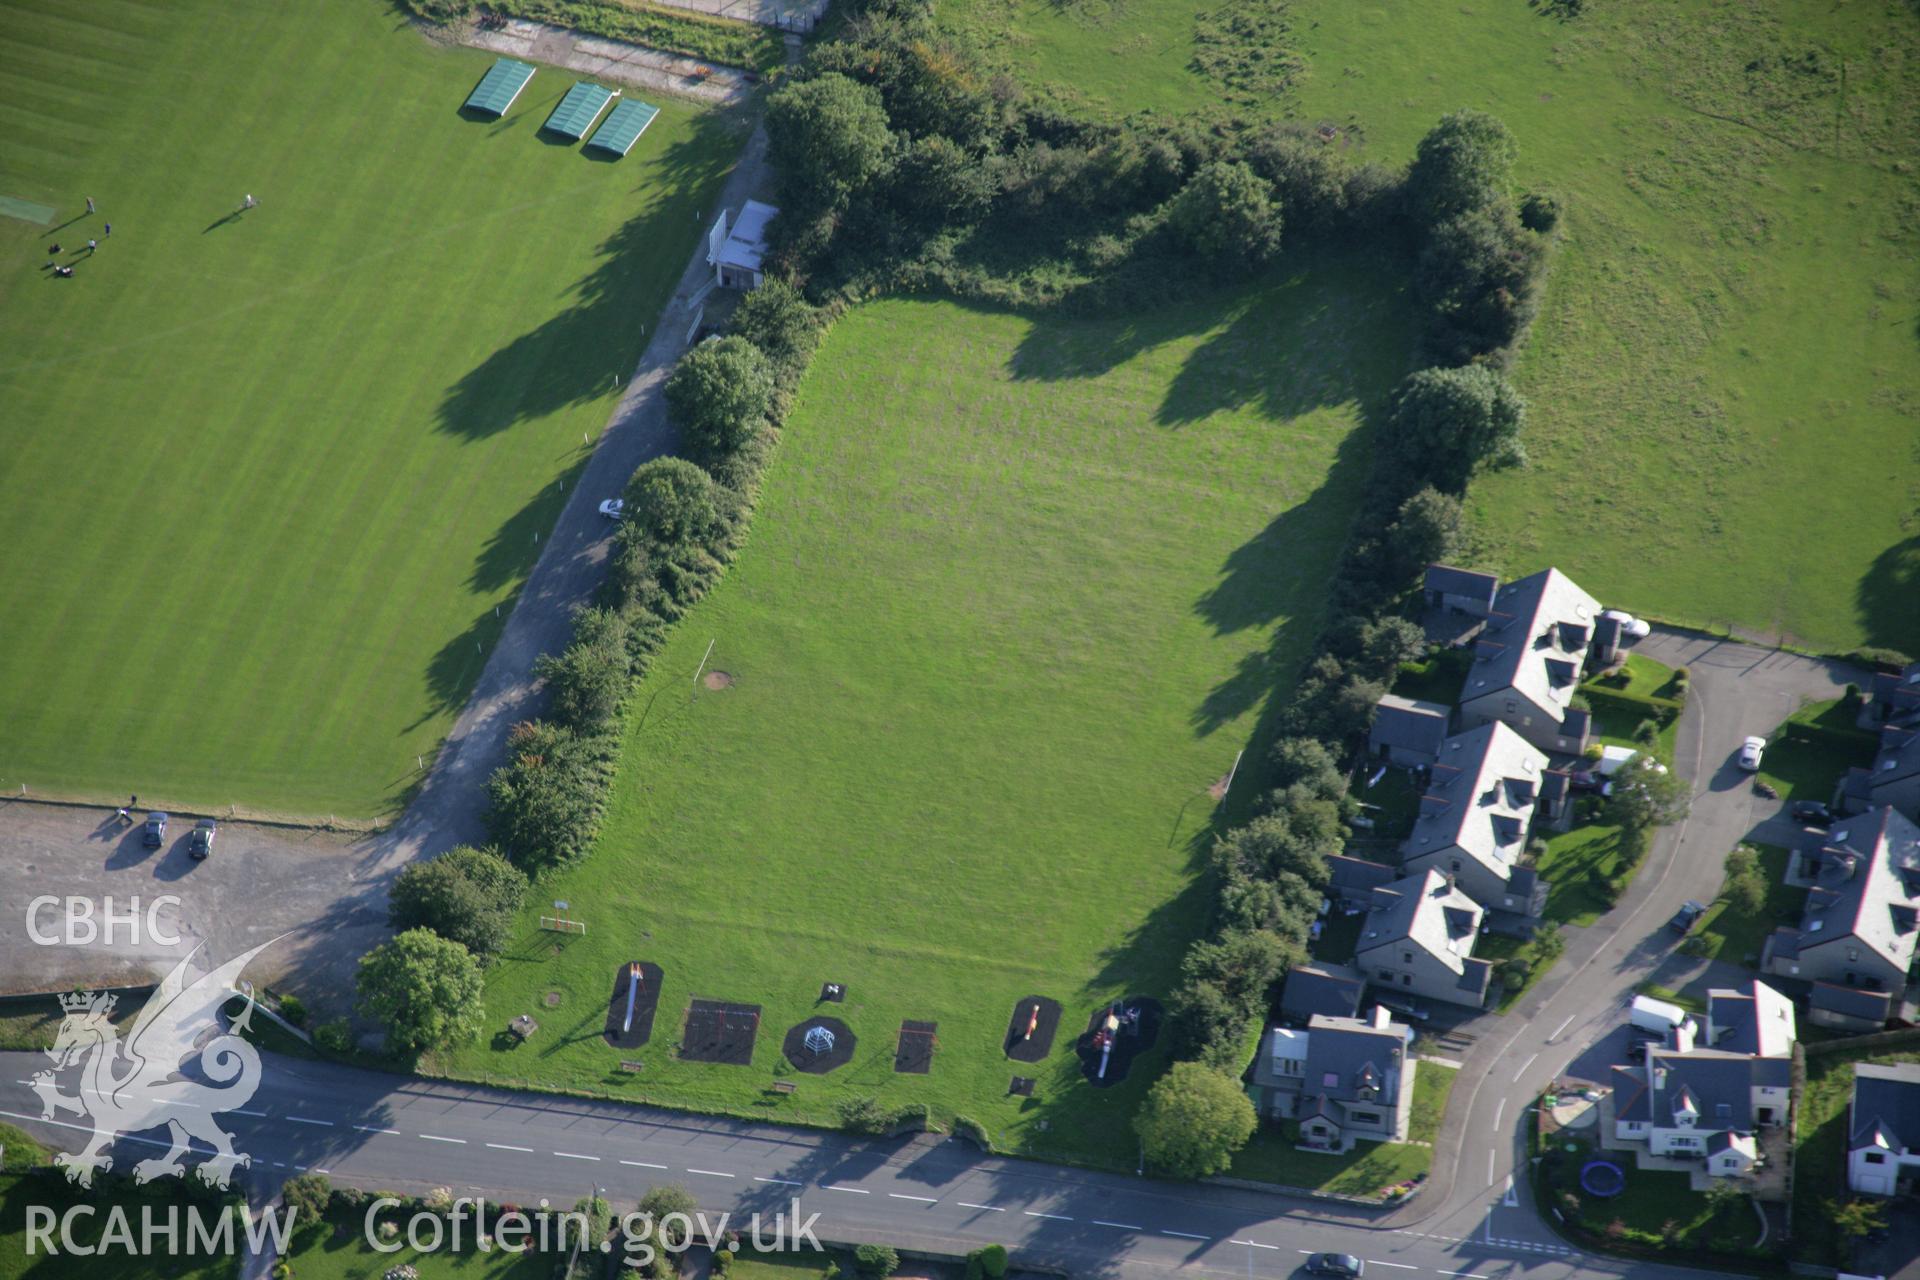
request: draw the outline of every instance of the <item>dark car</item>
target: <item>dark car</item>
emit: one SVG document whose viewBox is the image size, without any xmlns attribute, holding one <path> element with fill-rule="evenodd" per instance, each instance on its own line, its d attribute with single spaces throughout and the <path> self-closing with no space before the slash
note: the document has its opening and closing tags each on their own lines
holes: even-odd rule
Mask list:
<svg viewBox="0 0 1920 1280">
<path fill-rule="evenodd" d="M 188 853 L 193 860 L 203 860 L 209 856 L 212 850 L 216 834 L 216 825 L 213 819 L 200 819 L 189 836 Z"/>
<path fill-rule="evenodd" d="M 1834 815 L 1826 804 L 1816 801 L 1799 801 L 1792 804 L 1790 812 L 1793 819 L 1807 825 L 1822 828 L 1830 826 L 1834 820 Z"/>
<path fill-rule="evenodd" d="M 1688 934 L 1699 919 L 1708 909 L 1697 901 L 1688 900 L 1679 910 L 1669 923 L 1669 928 L 1682 935 Z"/>
<path fill-rule="evenodd" d="M 1364 1272 L 1364 1262 L 1355 1256 L 1337 1253 L 1319 1253 L 1309 1256 L 1305 1269 L 1312 1274 L 1348 1277 L 1361 1277 Z"/>
<path fill-rule="evenodd" d="M 145 822 L 143 844 L 150 848 L 160 847 L 164 841 L 169 816 L 165 812 L 155 811 L 149 813 Z"/>
<path fill-rule="evenodd" d="M 1626 1053 L 1629 1060 L 1636 1062 L 1644 1060 L 1648 1051 L 1650 1043 L 1647 1039 L 1633 1039 L 1627 1046 Z"/>
</svg>

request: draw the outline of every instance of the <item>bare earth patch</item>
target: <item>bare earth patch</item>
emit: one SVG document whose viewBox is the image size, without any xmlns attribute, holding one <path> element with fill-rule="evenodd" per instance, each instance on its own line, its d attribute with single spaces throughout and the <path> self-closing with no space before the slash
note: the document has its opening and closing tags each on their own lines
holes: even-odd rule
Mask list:
<svg viewBox="0 0 1920 1280">
<path fill-rule="evenodd" d="M 718 690 L 730 687 L 734 682 L 734 678 L 729 672 L 714 670 L 705 674 L 703 681 L 706 688 L 712 690 Z"/>
</svg>

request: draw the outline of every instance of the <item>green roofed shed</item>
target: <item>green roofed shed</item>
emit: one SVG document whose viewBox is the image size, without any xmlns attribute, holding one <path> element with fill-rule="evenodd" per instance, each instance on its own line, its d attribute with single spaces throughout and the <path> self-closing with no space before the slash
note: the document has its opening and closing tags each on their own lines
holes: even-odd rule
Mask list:
<svg viewBox="0 0 1920 1280">
<path fill-rule="evenodd" d="M 627 100 L 616 106 L 586 145 L 625 156 L 640 136 L 658 115 L 659 108 L 636 100 Z"/>
<path fill-rule="evenodd" d="M 531 65 L 515 59 L 503 57 L 497 60 L 465 102 L 465 108 L 498 116 L 503 116 L 533 76 L 536 69 Z"/>
<path fill-rule="evenodd" d="M 599 85 L 583 81 L 574 85 L 544 123 L 543 129 L 574 139 L 583 138 L 614 93 Z"/>
</svg>

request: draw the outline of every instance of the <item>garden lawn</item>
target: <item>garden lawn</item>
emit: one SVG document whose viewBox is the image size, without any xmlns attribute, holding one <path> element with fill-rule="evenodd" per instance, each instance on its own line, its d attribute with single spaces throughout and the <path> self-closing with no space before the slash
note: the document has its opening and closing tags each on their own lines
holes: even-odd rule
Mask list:
<svg viewBox="0 0 1920 1280">
<path fill-rule="evenodd" d="M 1164 1044 L 1113 1089 L 1086 1086 L 1070 1047 L 1099 1007 L 1130 992 L 1165 998 L 1209 909 L 1200 867 L 1214 827 L 1213 787 L 1254 740 L 1226 806 L 1231 815 L 1260 791 L 1266 700 L 1283 693 L 1323 620 L 1325 582 L 1349 527 L 1369 453 L 1361 423 L 1406 367 L 1407 325 L 1398 283 L 1368 264 L 1327 260 L 1308 275 L 1127 321 L 1061 320 L 904 299 L 865 305 L 836 323 L 808 376 L 768 474 L 750 543 L 718 588 L 682 622 L 638 691 L 607 823 L 587 862 L 540 885 L 537 898 L 570 900 L 589 931 L 571 939 L 534 931 L 533 908 L 488 982 L 487 1033 L 530 1011 L 543 1029 L 523 1048 L 501 1038 L 453 1057 L 455 1074 L 515 1078 L 764 1118 L 830 1124 L 842 1099 L 929 1104 L 937 1121 L 969 1114 L 1004 1148 L 1133 1169 L 1137 1150 L 1127 1120 L 1164 1061 Z M 700 1065 L 673 1056 L 691 996 L 763 1006 L 751 1067 Z M 638 1054 L 608 1049 L 599 1033 L 618 967 L 640 958 L 665 968 L 652 1044 Z M 845 1019 L 859 1038 L 852 1063 L 820 1078 L 781 1063 L 784 1031 L 817 1011 Z M 1007 1061 L 1001 1047 L 1015 1001 L 1032 993 L 1058 999 L 1067 1011 L 1051 1057 L 1034 1067 Z M 937 1021 L 938 1045 L 930 1075 L 895 1075 L 892 1055 L 902 1019 Z M 735 681 L 722 691 L 692 685 L 702 661 Z M 1031 1101 L 1007 1097 L 1012 1074 L 1038 1078 Z M 824 982 L 848 984 L 843 1006 L 816 1006 Z"/>
<path fill-rule="evenodd" d="M 1855 726 L 1857 708 L 1847 706 L 1839 699 L 1808 703 L 1768 736 L 1759 778 L 1774 787 L 1784 800 L 1831 803 L 1839 780 L 1853 767 L 1869 768 L 1878 752 L 1878 737 Z"/>
<path fill-rule="evenodd" d="M 1548 835 L 1546 851 L 1535 864 L 1539 875 L 1550 883 L 1545 919 L 1584 927 L 1592 924 L 1614 906 L 1605 888 L 1605 882 L 1617 874 L 1620 866 L 1619 827 L 1599 822 Z"/>
<path fill-rule="evenodd" d="M 1911 91 L 1920 57 L 1920 15 L 1909 5 L 1787 0 L 1675 5 L 1662 0 L 1614 0 L 1562 23 L 1522 0 L 1439 6 L 1420 0 L 1292 0 L 1287 38 L 1249 44 L 1240 56 L 1280 50 L 1304 60 L 1289 89 L 1263 105 L 1307 125 L 1336 124 L 1352 157 L 1401 166 L 1441 114 L 1469 106 L 1500 115 L 1519 141 L 1518 185 L 1557 193 L 1567 211 L 1541 314 L 1513 377 L 1531 405 L 1526 441 L 1531 466 L 1478 481 L 1469 495 L 1473 545 L 1459 559 L 1516 577 L 1554 563 L 1605 602 L 1681 623 L 1726 626 L 1834 651 L 1863 643 L 1920 648 L 1920 347 L 1913 318 L 1920 309 L 1920 95 Z M 996 55 L 1032 84 L 1074 86 L 1067 95 L 1088 113 L 1213 112 L 1221 89 L 1192 68 L 1199 3 L 1124 4 L 1108 0 L 953 0 L 946 20 L 990 40 Z"/>
<path fill-rule="evenodd" d="M 535 134 L 572 76 L 542 68 L 504 121 L 464 119 L 458 109 L 492 56 L 430 44 L 375 0 L 316 0 L 296 5 L 0 0 L 0 192 L 58 208 L 51 227 L 0 217 L 0 548 L 0 789 L 108 800 L 130 793 L 169 807 L 365 819 L 392 813 L 460 708 L 571 485 L 688 254 L 741 137 L 727 118 L 663 100 L 661 115 L 626 160 L 607 164 Z M 55 241 L 77 275 L 62 281 L 41 269 Z"/>
<path fill-rule="evenodd" d="M 1695 929 L 1696 947 L 1706 948 L 1698 954 L 1756 968 L 1764 940 L 1773 930 L 1798 919 L 1808 891 L 1784 883 L 1791 852 L 1782 846 L 1755 843 L 1750 846 L 1757 851 L 1761 874 L 1767 886 L 1766 898 L 1756 912 L 1743 911 L 1722 894 L 1713 901 Z"/>
<path fill-rule="evenodd" d="M 412 1265 L 422 1280 L 545 1280 L 564 1268 L 561 1252 L 543 1253 L 530 1249 L 517 1255 L 498 1248 L 482 1251 L 471 1243 L 472 1221 L 463 1221 L 462 1251 L 447 1247 L 420 1253 L 406 1246 L 404 1231 L 391 1242 L 400 1246 L 393 1253 L 375 1249 L 365 1237 L 364 1210 L 353 1212 L 333 1210 L 324 1223 L 297 1233 L 288 1253 L 298 1280 L 379 1280 L 397 1266 Z M 489 1229 L 501 1210 L 498 1205 L 487 1205 Z M 631 1204 L 614 1204 L 616 1214 L 632 1211 Z M 423 1228 L 422 1242 L 431 1242 L 430 1228 Z"/>
<path fill-rule="evenodd" d="M 1433 1149 L 1458 1070 L 1423 1061 L 1416 1068 L 1408 1144 L 1358 1143 L 1351 1152 L 1337 1155 L 1299 1150 L 1294 1122 L 1264 1123 L 1251 1142 L 1234 1157 L 1230 1176 L 1352 1196 L 1372 1197 L 1431 1168 Z"/>
</svg>

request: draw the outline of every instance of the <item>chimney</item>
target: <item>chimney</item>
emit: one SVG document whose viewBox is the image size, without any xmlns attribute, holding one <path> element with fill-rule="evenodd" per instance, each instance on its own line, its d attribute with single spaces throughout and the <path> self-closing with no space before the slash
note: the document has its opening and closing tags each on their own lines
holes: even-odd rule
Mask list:
<svg viewBox="0 0 1920 1280">
<path fill-rule="evenodd" d="M 1385 1007 L 1381 1005 L 1375 1005 L 1371 1012 L 1371 1025 L 1377 1029 L 1385 1029 L 1391 1024 L 1391 1012 Z"/>
</svg>

